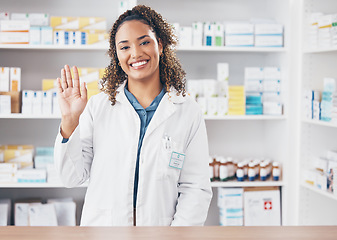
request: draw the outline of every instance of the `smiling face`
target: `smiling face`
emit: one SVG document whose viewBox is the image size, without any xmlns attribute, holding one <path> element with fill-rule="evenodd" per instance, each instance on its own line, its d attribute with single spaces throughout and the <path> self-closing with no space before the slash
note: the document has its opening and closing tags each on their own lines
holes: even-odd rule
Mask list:
<svg viewBox="0 0 337 240">
<path fill-rule="evenodd" d="M 150 26 L 138 20 L 131 20 L 123 23 L 119 28 L 116 34 L 116 43 L 117 56 L 122 69 L 128 76 L 128 81 L 140 81 L 144 82 L 159 81 L 159 57 L 163 49 L 160 40 L 158 41 Z"/>
</svg>

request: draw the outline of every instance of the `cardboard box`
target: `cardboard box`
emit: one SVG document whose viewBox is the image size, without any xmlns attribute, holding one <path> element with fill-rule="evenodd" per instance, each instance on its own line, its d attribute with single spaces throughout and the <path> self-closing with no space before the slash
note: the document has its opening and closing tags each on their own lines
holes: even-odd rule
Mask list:
<svg viewBox="0 0 337 240">
<path fill-rule="evenodd" d="M 11 98 L 11 113 L 20 113 L 21 111 L 21 92 L 0 92 L 0 95 L 9 95 Z"/>
<path fill-rule="evenodd" d="M 21 91 L 21 68 L 15 67 L 11 67 L 10 70 L 10 91 L 16 92 Z"/>
<path fill-rule="evenodd" d="M 244 188 L 244 226 L 281 226 L 281 205 L 280 192 L 279 187 L 254 187 L 250 188 Z"/>
</svg>

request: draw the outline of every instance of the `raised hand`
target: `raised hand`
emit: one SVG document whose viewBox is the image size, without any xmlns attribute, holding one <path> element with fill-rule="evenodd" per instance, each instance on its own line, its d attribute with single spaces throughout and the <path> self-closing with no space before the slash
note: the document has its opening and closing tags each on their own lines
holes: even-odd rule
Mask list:
<svg viewBox="0 0 337 240">
<path fill-rule="evenodd" d="M 69 138 L 74 130 L 78 125 L 80 116 L 84 110 L 87 102 L 87 90 L 84 82 L 80 85 L 78 71 L 74 65 L 73 70 L 74 75 L 72 80 L 72 78 L 69 66 L 65 64 L 65 67 L 61 69 L 61 79 L 57 77 L 58 99 L 59 105 L 61 112 L 62 116 L 61 127 L 61 133 L 64 138 Z"/>
</svg>

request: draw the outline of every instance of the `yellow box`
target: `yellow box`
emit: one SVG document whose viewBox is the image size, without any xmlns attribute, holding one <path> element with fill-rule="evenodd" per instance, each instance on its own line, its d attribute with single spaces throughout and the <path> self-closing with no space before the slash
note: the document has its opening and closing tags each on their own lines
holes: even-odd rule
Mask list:
<svg viewBox="0 0 337 240">
<path fill-rule="evenodd" d="M 230 111 L 229 109 L 228 114 L 229 115 L 245 115 L 245 110 L 239 111 Z"/>
<path fill-rule="evenodd" d="M 106 32 L 107 26 L 106 18 L 98 17 L 80 17 L 80 25 L 81 25 L 80 29 L 81 31 L 85 30 L 89 30 L 102 31 Z"/>
<path fill-rule="evenodd" d="M 231 93 L 231 91 L 236 92 L 239 91 L 237 92 L 242 92 L 243 91 L 244 93 L 244 86 L 229 86 L 229 90 Z"/>
<path fill-rule="evenodd" d="M 109 34 L 107 33 L 87 33 L 86 44 L 90 45 L 97 44 L 108 44 Z"/>
<path fill-rule="evenodd" d="M 99 77 L 101 80 L 104 76 L 105 72 L 106 69 L 104 68 L 100 68 L 99 71 Z"/>
<path fill-rule="evenodd" d="M 78 68 L 78 70 L 80 81 L 81 83 L 85 82 L 87 86 L 87 89 L 99 90 L 98 84 L 99 80 L 100 80 L 99 75 L 100 75 L 99 68 Z M 73 71 L 71 69 L 72 73 L 73 75 Z"/>
<path fill-rule="evenodd" d="M 57 90 L 57 84 L 56 79 L 43 79 L 42 82 L 42 90 L 44 91 L 53 90 Z"/>
<path fill-rule="evenodd" d="M 3 150 L 4 156 L 3 162 L 8 163 L 17 163 L 19 169 L 28 168 L 33 168 L 33 164 L 34 148 L 32 145 L 5 145 Z"/>
<path fill-rule="evenodd" d="M 95 30 L 106 31 L 107 26 L 105 18 L 97 17 L 68 17 L 56 16 L 52 16 L 50 19 L 50 26 L 55 30 L 67 30 L 65 31 L 78 30 Z"/>
<path fill-rule="evenodd" d="M 101 92 L 99 89 L 87 89 L 87 99 L 89 100 L 92 96 L 97 94 Z"/>
</svg>

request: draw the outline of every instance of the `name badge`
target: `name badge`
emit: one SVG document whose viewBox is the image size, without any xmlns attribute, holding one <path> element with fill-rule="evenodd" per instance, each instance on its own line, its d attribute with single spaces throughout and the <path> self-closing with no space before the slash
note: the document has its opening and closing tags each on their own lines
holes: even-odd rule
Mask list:
<svg viewBox="0 0 337 240">
<path fill-rule="evenodd" d="M 185 155 L 180 153 L 174 152 L 172 152 L 169 165 L 171 167 L 179 169 L 182 169 L 183 164 L 185 159 Z"/>
</svg>

